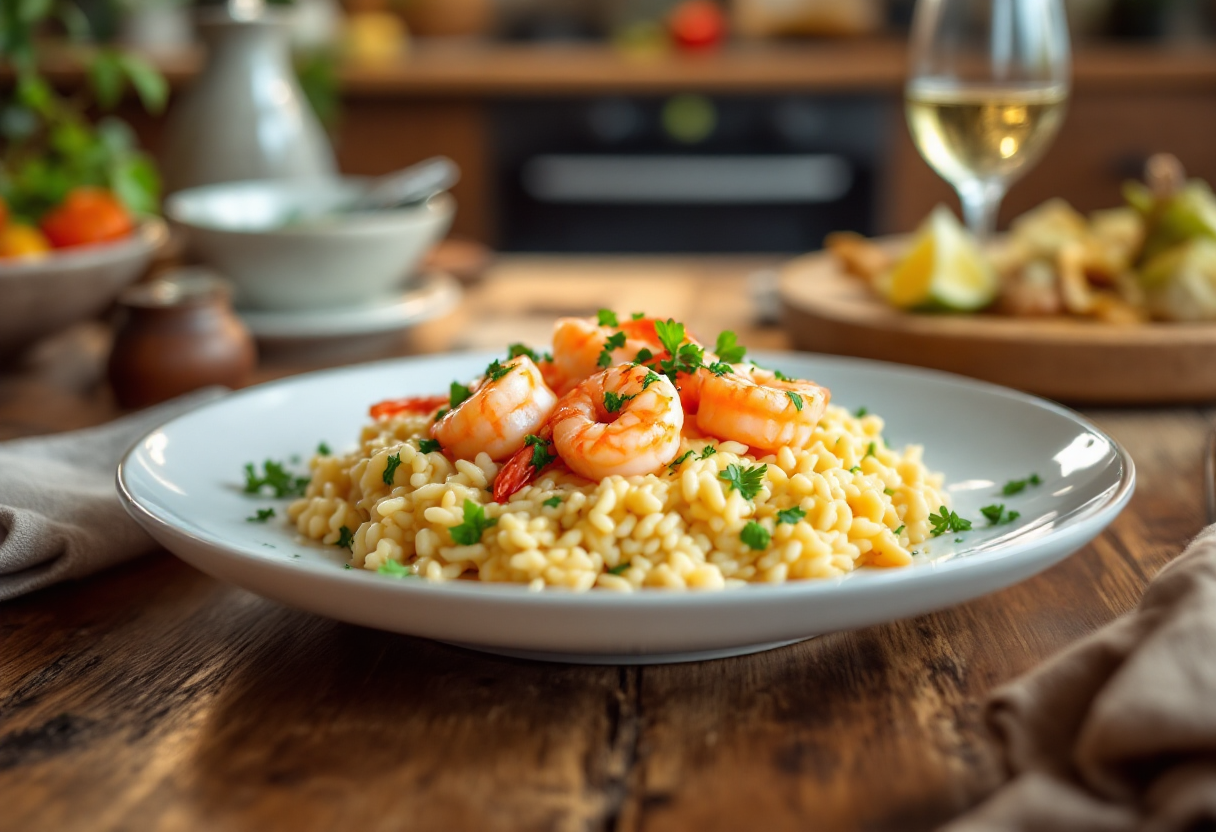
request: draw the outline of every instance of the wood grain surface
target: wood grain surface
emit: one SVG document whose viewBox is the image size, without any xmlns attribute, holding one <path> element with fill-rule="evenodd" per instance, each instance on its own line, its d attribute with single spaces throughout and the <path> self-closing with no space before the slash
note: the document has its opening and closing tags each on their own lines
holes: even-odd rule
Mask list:
<svg viewBox="0 0 1216 832">
<path fill-rule="evenodd" d="M 958 373 L 1075 404 L 1150 404 L 1216 401 L 1216 326 L 1203 323 L 1151 323 L 1135 325 L 1111 325 L 1074 317 L 1028 318 L 978 314 L 921 314 L 904 312 L 885 303 L 862 280 L 846 274 L 833 255 L 823 252 L 796 258 L 781 268 L 780 291 L 786 324 L 794 346 L 804 350 L 907 363 Z"/>
<path fill-rule="evenodd" d="M 1129 508 L 1100 539 L 1050 571 L 1011 589 L 936 614 L 821 638 L 759 655 L 694 664 L 638 668 L 577 667 L 510 660 L 318 618 L 218 583 L 164 553 L 0 606 L 0 830 L 805 830 L 916 830 L 932 828 L 978 801 L 1002 779 L 1002 766 L 982 726 L 982 700 L 988 691 L 1135 605 L 1146 583 L 1201 526 L 1201 458 L 1209 414 L 1190 408 L 1086 411 L 1133 454 L 1140 480 Z M 421 328 L 395 351 L 477 346 L 510 333 L 542 331 L 553 314 L 607 306 L 667 311 L 707 333 L 729 325 L 755 346 L 781 347 L 783 333 L 756 325 L 749 288 L 769 285 L 766 261 L 529 258 L 504 260 L 456 314 Z M 108 332 L 90 325 L 44 346 L 27 364 L 0 373 L 0 438 L 99 423 L 116 413 L 98 374 Z M 261 371 L 266 379 L 317 364 L 281 357 Z"/>
</svg>

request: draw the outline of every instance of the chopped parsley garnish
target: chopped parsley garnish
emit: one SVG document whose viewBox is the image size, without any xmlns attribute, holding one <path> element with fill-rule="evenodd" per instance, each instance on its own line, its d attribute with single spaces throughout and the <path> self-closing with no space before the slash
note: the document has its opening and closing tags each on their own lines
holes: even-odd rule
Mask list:
<svg viewBox="0 0 1216 832">
<path fill-rule="evenodd" d="M 450 528 L 449 532 L 454 542 L 460 545 L 473 545 L 479 542 L 484 531 L 498 523 L 497 518 L 486 518 L 484 507 L 466 498 L 463 505 L 463 523 Z"/>
<path fill-rule="evenodd" d="M 777 523 L 780 524 L 784 523 L 793 525 L 805 518 L 807 512 L 799 507 L 792 507 L 777 512 Z"/>
<path fill-rule="evenodd" d="M 906 525 L 902 524 L 892 532 L 897 536 L 901 534 L 905 529 Z"/>
<path fill-rule="evenodd" d="M 786 390 L 788 391 L 784 391 L 787 396 L 794 405 L 796 410 L 800 412 L 803 408 L 804 404 L 802 396 L 796 392 Z"/>
<path fill-rule="evenodd" d="M 1006 510 L 1004 504 L 994 504 L 987 506 L 981 507 L 980 512 L 988 521 L 989 525 L 1002 525 L 1012 523 L 1020 517 L 1020 512 Z"/>
<path fill-rule="evenodd" d="M 884 493 L 888 496 L 895 496 L 896 492 L 891 488 L 887 487 L 888 488 L 884 488 Z"/>
<path fill-rule="evenodd" d="M 421 438 L 419 440 L 419 448 L 422 453 L 442 452 L 442 448 L 441 444 L 438 440 Z"/>
<path fill-rule="evenodd" d="M 671 357 L 660 361 L 659 370 L 673 379 L 679 372 L 691 373 L 701 367 L 704 352 L 702 348 L 692 343 L 685 343 L 685 325 L 670 319 L 666 321 L 655 321 L 656 335 Z"/>
<path fill-rule="evenodd" d="M 615 327 L 619 326 L 619 321 L 616 313 L 608 309 L 600 309 L 597 313 L 597 321 L 600 326 L 606 326 Z"/>
<path fill-rule="evenodd" d="M 959 543 L 959 542 L 963 542 L 964 538 L 960 537 L 956 537 L 955 539 L 954 537 L 954 542 Z"/>
<path fill-rule="evenodd" d="M 672 472 L 685 461 L 694 454 L 694 451 L 690 449 L 667 465 Z"/>
<path fill-rule="evenodd" d="M 413 568 L 404 565 L 393 560 L 387 560 L 377 570 L 378 574 L 387 575 L 396 578 L 401 578 L 414 577 L 416 574 Z"/>
<path fill-rule="evenodd" d="M 264 474 L 259 475 L 253 463 L 247 463 L 244 467 L 245 483 L 243 491 L 247 494 L 261 494 L 265 488 L 270 488 L 276 498 L 303 496 L 310 477 L 292 475 L 283 464 L 272 460 L 266 460 L 263 465 Z"/>
<path fill-rule="evenodd" d="M 645 317 L 645 312 L 632 312 L 631 315 L 631 319 L 637 321 L 635 320 L 640 320 Z"/>
<path fill-rule="evenodd" d="M 937 537 L 948 532 L 961 532 L 971 530 L 972 526 L 970 521 L 960 517 L 957 513 L 941 506 L 938 514 L 930 514 L 929 519 L 932 526 L 931 536 Z"/>
<path fill-rule="evenodd" d="M 265 522 L 269 519 L 275 516 L 275 509 L 272 507 L 268 508 L 256 509 L 256 514 L 246 518 L 246 522 Z"/>
<path fill-rule="evenodd" d="M 497 358 L 487 367 L 485 375 L 492 381 L 497 381 L 509 373 L 513 367 L 509 366 L 503 366 Z"/>
<path fill-rule="evenodd" d="M 607 570 L 608 574 L 616 575 L 618 576 L 624 573 L 630 566 L 630 562 L 626 562 Z"/>
<path fill-rule="evenodd" d="M 443 418 L 449 411 L 449 408 L 440 408 L 436 413 L 433 421 L 437 422 Z"/>
<path fill-rule="evenodd" d="M 1033 486 L 1037 486 L 1041 484 L 1042 480 L 1037 473 L 1032 473 L 1029 477 L 1019 480 L 1009 480 L 1003 487 L 1001 493 L 1005 496 L 1011 496 L 1022 492 L 1028 485 Z"/>
<path fill-rule="evenodd" d="M 550 353 L 546 353 L 540 354 L 530 348 L 522 343 L 514 343 L 509 345 L 508 350 L 508 360 L 521 356 L 526 356 L 534 362 L 539 364 L 543 361 L 547 361 L 551 362 L 554 359 Z"/>
<path fill-rule="evenodd" d="M 876 456 L 877 445 L 875 441 L 871 441 L 868 446 L 865 456 Z"/>
<path fill-rule="evenodd" d="M 400 452 L 396 454 L 388 457 L 386 463 L 386 467 L 382 476 L 383 482 L 391 487 L 394 483 L 395 472 L 401 463 Z"/>
<path fill-rule="evenodd" d="M 717 453 L 717 448 L 713 445 L 705 445 L 702 449 L 698 459 L 705 459 Z"/>
<path fill-rule="evenodd" d="M 534 435 L 528 435 L 525 439 L 525 445 L 533 447 L 533 453 L 530 464 L 538 473 L 544 468 L 557 459 L 557 455 L 547 452 L 551 442 Z"/>
<path fill-rule="evenodd" d="M 861 473 L 862 469 L 859 465 L 855 465 L 849 469 L 849 473 Z"/>
<path fill-rule="evenodd" d="M 348 564 L 344 564 L 343 568 L 347 570 L 353 569 L 353 567 L 351 564 L 347 563 Z"/>
<path fill-rule="evenodd" d="M 738 343 L 736 333 L 727 329 L 719 333 L 714 351 L 721 361 L 728 363 L 736 363 L 742 360 L 746 353 L 746 348 Z"/>
<path fill-rule="evenodd" d="M 642 389 L 644 390 L 648 388 L 650 384 L 659 381 L 659 375 L 651 371 L 644 378 L 642 382 Z"/>
<path fill-rule="evenodd" d="M 353 532 L 346 526 L 342 526 L 339 531 L 339 536 L 334 545 L 344 548 L 349 550 L 353 548 L 354 536 Z"/>
<path fill-rule="evenodd" d="M 617 332 L 607 338 L 597 361 L 598 367 L 607 368 L 612 365 L 612 352 L 617 349 L 623 348 L 625 344 L 626 338 L 625 332 Z"/>
<path fill-rule="evenodd" d="M 559 506 L 563 501 L 561 497 L 555 495 L 543 501 L 542 505 L 549 507 L 555 508 Z"/>
<path fill-rule="evenodd" d="M 792 379 L 783 373 L 779 370 L 773 370 L 774 377 L 778 380 L 783 381 L 792 381 Z"/>
<path fill-rule="evenodd" d="M 765 549 L 769 546 L 771 539 L 771 534 L 766 528 L 756 521 L 752 520 L 746 523 L 740 534 L 741 541 L 750 548 L 757 551 Z"/>
<path fill-rule="evenodd" d="M 325 442 L 323 441 L 318 444 L 317 450 L 317 454 L 323 456 L 327 456 L 331 455 L 331 451 L 330 446 Z"/>
<path fill-rule="evenodd" d="M 472 395 L 470 388 L 454 380 L 450 386 L 450 395 L 449 406 L 452 410 L 458 407 Z"/>
<path fill-rule="evenodd" d="M 763 484 L 768 464 L 762 464 L 752 467 L 742 466 L 732 463 L 724 470 L 718 473 L 718 478 L 729 483 L 729 488 L 739 491 L 744 498 L 751 500 L 758 494 Z"/>
<path fill-rule="evenodd" d="M 727 373 L 733 373 L 735 368 L 731 365 L 721 361 L 717 361 L 707 367 L 714 375 L 721 376 Z"/>
<path fill-rule="evenodd" d="M 605 391 L 604 398 L 604 405 L 606 410 L 610 413 L 615 413 L 619 412 L 626 402 L 636 397 L 636 394 L 632 395 L 624 395 L 609 391 Z"/>
<path fill-rule="evenodd" d="M 635 360 L 638 363 L 644 363 L 653 359 L 654 355 L 650 349 L 646 348 L 642 348 L 636 355 Z"/>
<path fill-rule="evenodd" d="M 860 419 L 868 414 L 868 409 L 864 406 L 860 406 L 855 412 L 855 417 Z"/>
</svg>

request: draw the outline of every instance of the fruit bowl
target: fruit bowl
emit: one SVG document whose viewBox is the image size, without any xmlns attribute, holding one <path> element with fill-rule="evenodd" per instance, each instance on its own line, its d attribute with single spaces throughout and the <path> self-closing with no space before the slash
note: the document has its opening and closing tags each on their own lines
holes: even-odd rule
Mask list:
<svg viewBox="0 0 1216 832">
<path fill-rule="evenodd" d="M 40 257 L 0 260 L 0 296 L 5 300 L 0 306 L 0 360 L 10 358 L 37 340 L 104 311 L 124 288 L 140 276 L 155 252 L 167 240 L 167 228 L 159 218 L 148 218 L 141 221 L 130 236 L 113 242 L 55 250 Z"/>
</svg>

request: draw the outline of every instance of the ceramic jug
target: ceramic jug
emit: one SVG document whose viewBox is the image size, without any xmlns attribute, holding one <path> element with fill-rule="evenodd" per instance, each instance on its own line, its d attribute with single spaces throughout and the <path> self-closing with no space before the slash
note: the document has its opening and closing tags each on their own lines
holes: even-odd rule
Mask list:
<svg viewBox="0 0 1216 832">
<path fill-rule="evenodd" d="M 223 181 L 329 176 L 335 174 L 335 161 L 328 139 L 298 84 L 291 63 L 287 12 L 244 0 L 235 0 L 223 6 L 198 9 L 196 23 L 207 48 L 207 64 L 194 84 L 170 112 L 164 152 L 161 159 L 166 192 Z"/>
</svg>

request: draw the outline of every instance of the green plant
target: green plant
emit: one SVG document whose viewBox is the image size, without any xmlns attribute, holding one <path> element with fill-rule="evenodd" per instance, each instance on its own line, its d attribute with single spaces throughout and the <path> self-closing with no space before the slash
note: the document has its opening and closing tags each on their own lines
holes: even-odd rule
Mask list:
<svg viewBox="0 0 1216 832">
<path fill-rule="evenodd" d="M 74 40 L 86 39 L 89 29 L 78 6 L 70 0 L 5 0 L 0 5 L 0 66 L 12 72 L 13 94 L 0 97 L 0 192 L 14 216 L 32 222 L 63 200 L 69 190 L 82 186 L 108 187 L 134 213 L 155 213 L 159 202 L 160 181 L 151 158 L 139 150 L 129 125 L 114 116 L 105 116 L 94 125 L 86 115 L 93 106 L 104 112 L 113 109 L 130 87 L 150 113 L 163 110 L 168 90 L 162 75 L 140 58 L 113 48 L 89 48 L 85 51 L 88 83 L 71 96 L 56 91 L 38 71 L 36 38 L 45 28 L 58 22 Z"/>
</svg>

